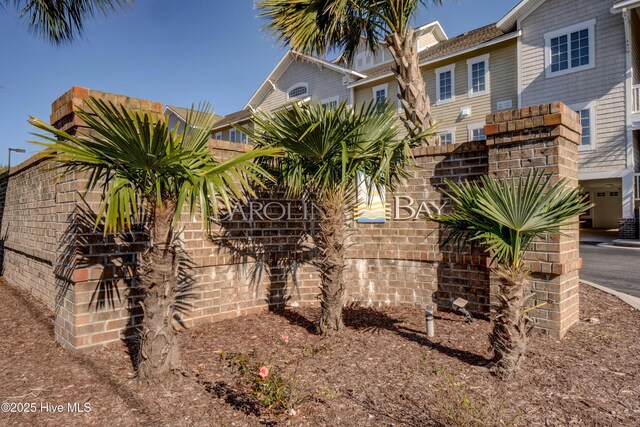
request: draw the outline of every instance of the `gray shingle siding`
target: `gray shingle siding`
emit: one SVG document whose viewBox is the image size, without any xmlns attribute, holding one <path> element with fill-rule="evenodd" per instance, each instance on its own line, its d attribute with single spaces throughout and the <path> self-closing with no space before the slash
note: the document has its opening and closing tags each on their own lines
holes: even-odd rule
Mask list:
<svg viewBox="0 0 640 427">
<path fill-rule="evenodd" d="M 322 100 L 336 96 L 340 97 L 339 101 L 349 101 L 349 89 L 342 82 L 343 74 L 334 70 L 308 62 L 294 61 L 275 83 L 276 89 L 270 91 L 270 93 L 256 106 L 263 111 L 270 111 L 279 108 L 284 104 L 288 102 L 287 95 L 287 91 L 293 86 L 298 83 L 307 83 L 309 95 L 314 103 L 318 103 Z"/>
<path fill-rule="evenodd" d="M 596 100 L 596 150 L 580 152 L 580 168 L 582 172 L 622 169 L 626 167 L 625 100 L 625 43 L 624 26 L 621 14 L 610 14 L 611 2 L 600 0 L 583 0 L 579 2 L 567 0 L 547 0 L 538 8 L 521 22 L 522 35 L 521 44 L 522 72 L 522 105 L 531 105 L 560 100 L 569 105 L 581 104 Z M 586 21 L 592 18 L 596 18 L 595 33 L 595 68 L 575 72 L 546 79 L 545 73 L 544 34 L 556 30 Z"/>
</svg>

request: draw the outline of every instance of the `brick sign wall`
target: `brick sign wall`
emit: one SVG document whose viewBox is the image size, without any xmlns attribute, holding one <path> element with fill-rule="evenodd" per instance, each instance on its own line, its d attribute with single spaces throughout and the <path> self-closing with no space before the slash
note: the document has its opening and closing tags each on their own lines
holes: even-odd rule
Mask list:
<svg viewBox="0 0 640 427">
<path fill-rule="evenodd" d="M 446 201 L 442 195 L 443 179 L 472 180 L 484 175 L 504 177 L 539 168 L 577 184 L 577 145 L 580 130 L 576 114 L 560 103 L 556 103 L 488 116 L 485 130 L 488 140 L 414 150 L 417 165 L 404 185 L 385 197 L 391 206 L 391 218 L 382 223 L 363 223 L 352 221 L 346 274 L 347 302 L 371 305 L 450 306 L 452 298 L 463 297 L 469 300 L 469 308 L 478 313 L 488 313 L 494 287 L 485 256 L 479 253 L 460 253 L 444 244 L 437 226 L 420 218 L 429 209 L 440 209 Z M 81 199 L 84 178 L 72 175 L 59 182 L 49 164 L 39 160 L 30 160 L 13 169 L 0 183 L 0 202 L 4 278 L 43 299 L 56 315 L 56 338 L 68 348 L 90 348 L 121 339 L 139 323 L 141 314 L 134 280 L 135 254 L 145 247 L 142 233 L 108 237 L 93 229 L 93 215 L 101 196 L 96 193 Z M 200 219 L 182 221 L 184 246 L 190 260 L 184 271 L 193 280 L 185 299 L 185 326 L 284 306 L 317 304 L 319 276 L 312 262 L 316 254 L 310 237 L 315 225 L 310 205 L 306 207 L 299 201 L 286 199 L 281 191 L 271 191 L 249 206 L 239 206 L 231 218 L 222 218 L 209 236 L 203 234 Z M 554 302 L 531 312 L 540 329 L 560 337 L 578 318 L 578 253 L 576 225 L 566 235 L 535 243 L 528 262 L 534 276 L 531 286 L 537 294 L 535 302 L 550 300 Z M 162 104 L 75 87 L 53 103 L 52 123 L 70 132 L 88 131 L 74 112 L 90 95 L 160 115 Z M 225 159 L 252 148 L 246 145 L 211 140 L 214 156 Z"/>
</svg>

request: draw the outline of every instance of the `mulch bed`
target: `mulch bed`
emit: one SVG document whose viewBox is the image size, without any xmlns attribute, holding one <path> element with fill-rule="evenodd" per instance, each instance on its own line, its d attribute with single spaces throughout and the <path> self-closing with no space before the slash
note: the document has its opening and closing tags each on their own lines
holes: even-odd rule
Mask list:
<svg viewBox="0 0 640 427">
<path fill-rule="evenodd" d="M 487 371 L 489 322 L 479 320 L 470 325 L 453 313 L 437 313 L 435 341 L 425 339 L 423 311 L 403 308 L 347 309 L 345 318 L 346 330 L 339 336 L 323 338 L 308 332 L 319 313 L 316 309 L 296 309 L 277 314 L 267 313 L 195 327 L 180 334 L 184 372 L 168 381 L 141 386 L 134 378 L 130 358 L 124 344 L 82 354 L 67 352 L 53 341 L 53 316 L 34 298 L 0 281 L 0 402 L 37 403 L 37 413 L 0 413 L 0 425 L 173 425 L 259 426 L 264 425 L 327 426 L 495 426 L 632 426 L 640 421 L 640 313 L 611 296 L 583 285 L 581 292 L 581 320 L 562 341 L 537 334 L 532 340 L 526 362 L 516 381 L 500 382 Z M 253 354 L 251 361 L 281 371 L 282 377 L 295 383 L 294 410 L 288 414 L 264 408 L 229 366 L 229 360 L 237 354 Z M 91 412 L 68 413 L 66 403 L 90 404 Z M 41 412 L 41 402 L 66 406 L 63 413 Z M 288 335 L 289 343 L 283 343 L 280 336 Z"/>
</svg>

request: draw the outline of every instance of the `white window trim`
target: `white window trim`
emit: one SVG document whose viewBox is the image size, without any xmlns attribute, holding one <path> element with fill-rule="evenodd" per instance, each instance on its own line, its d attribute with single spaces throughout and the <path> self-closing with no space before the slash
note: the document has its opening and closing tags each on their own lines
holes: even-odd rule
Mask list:
<svg viewBox="0 0 640 427">
<path fill-rule="evenodd" d="M 240 132 L 240 143 L 244 144 L 248 144 L 249 143 L 249 139 L 247 134 L 243 132 Z M 245 139 L 243 142 L 243 138 Z"/>
<path fill-rule="evenodd" d="M 385 92 L 385 99 L 388 103 L 389 95 L 388 88 L 388 84 L 386 83 L 384 84 L 378 85 L 373 87 L 372 90 L 372 99 L 374 102 L 377 101 L 376 94 L 376 92 L 380 90 L 384 90 Z"/>
<path fill-rule="evenodd" d="M 235 129 L 230 129 L 229 132 L 229 141 L 232 142 L 237 142 L 237 130 Z M 233 138 L 232 136 L 233 133 Z"/>
<path fill-rule="evenodd" d="M 592 151 L 596 149 L 596 125 L 597 103 L 594 99 L 592 101 L 570 105 L 569 107 L 575 111 L 578 112 L 582 110 L 589 109 L 590 113 L 590 145 L 578 145 L 579 151 Z"/>
<path fill-rule="evenodd" d="M 550 78 L 585 70 L 595 68 L 596 63 L 595 52 L 595 32 L 596 18 L 586 21 L 544 34 L 545 74 L 546 78 Z M 589 64 L 572 68 L 569 66 L 566 70 L 562 70 L 554 72 L 551 71 L 551 50 L 550 43 L 551 39 L 560 36 L 565 35 L 569 36 L 571 33 L 588 28 L 589 32 Z M 570 46 L 569 49 L 569 63 L 571 62 L 570 51 Z"/>
<path fill-rule="evenodd" d="M 214 136 L 214 139 L 217 140 L 222 140 L 222 132 L 216 132 Z"/>
<path fill-rule="evenodd" d="M 444 134 L 449 133 L 452 135 L 452 140 L 451 145 L 455 144 L 456 142 L 456 128 L 454 127 L 452 128 L 448 128 L 437 131 L 437 135 L 438 137 L 439 138 L 440 134 Z M 438 138 L 438 142 L 439 142 L 439 140 Z"/>
<path fill-rule="evenodd" d="M 480 96 L 485 95 L 490 93 L 490 64 L 489 62 L 490 54 L 487 54 L 476 57 L 467 60 L 468 76 L 468 98 L 471 98 Z M 472 66 L 481 62 L 485 62 L 485 90 L 480 92 L 472 93 Z"/>
<path fill-rule="evenodd" d="M 440 105 L 456 101 L 455 100 L 455 64 L 452 64 L 435 69 L 436 79 L 436 105 Z M 448 71 L 451 71 L 451 88 L 452 96 L 450 99 L 442 100 L 440 98 L 440 74 Z"/>
<path fill-rule="evenodd" d="M 321 105 L 323 105 L 328 104 L 332 102 L 336 102 L 338 105 L 340 101 L 340 99 L 339 95 L 335 95 L 337 96 L 334 96 L 327 98 L 321 100 Z"/>
<path fill-rule="evenodd" d="M 485 123 L 479 122 L 481 123 L 475 123 L 467 125 L 468 139 L 468 141 L 473 141 L 473 131 L 479 129 L 484 129 Z"/>
<path fill-rule="evenodd" d="M 288 89 L 287 88 L 286 95 L 288 100 L 300 99 L 303 98 L 308 97 L 309 94 L 308 83 L 304 82 L 300 82 L 293 85 Z M 294 97 L 290 97 L 289 95 L 291 91 L 298 87 L 305 87 L 306 91 L 306 93 L 302 95 Z"/>
</svg>

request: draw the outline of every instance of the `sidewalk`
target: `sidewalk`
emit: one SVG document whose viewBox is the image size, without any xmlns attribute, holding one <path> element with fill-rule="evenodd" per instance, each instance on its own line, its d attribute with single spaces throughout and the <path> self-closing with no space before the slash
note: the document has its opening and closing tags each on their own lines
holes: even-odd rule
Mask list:
<svg viewBox="0 0 640 427">
<path fill-rule="evenodd" d="M 583 244 L 598 245 L 603 244 L 607 246 L 611 246 L 633 248 L 640 248 L 640 240 L 634 239 L 618 239 L 618 229 L 612 229 L 607 230 L 599 229 L 591 229 L 585 228 L 580 230 L 580 243 Z"/>
</svg>

